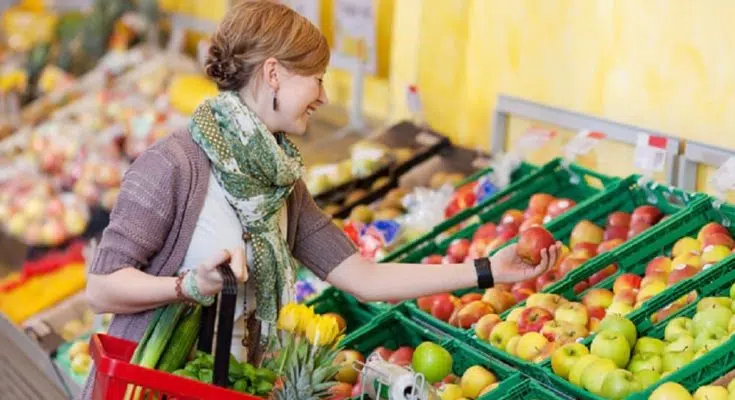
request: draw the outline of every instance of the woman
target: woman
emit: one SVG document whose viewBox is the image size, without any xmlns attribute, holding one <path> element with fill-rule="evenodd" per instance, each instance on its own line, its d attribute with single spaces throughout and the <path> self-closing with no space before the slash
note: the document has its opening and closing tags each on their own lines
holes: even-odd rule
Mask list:
<svg viewBox="0 0 735 400">
<path fill-rule="evenodd" d="M 455 265 L 423 266 L 400 264 L 375 264 L 361 258 L 348 238 L 318 209 L 301 180 L 303 166 L 298 151 L 283 134 L 302 134 L 312 113 L 328 101 L 321 82 L 329 61 L 328 43 L 316 27 L 287 7 L 272 2 L 241 2 L 230 10 L 213 35 L 205 72 L 218 84 L 220 95 L 203 103 L 194 114 L 188 130 L 174 133 L 142 154 L 126 174 L 117 203 L 91 265 L 87 288 L 88 300 L 95 311 L 116 313 L 108 334 L 136 341 L 141 337 L 153 309 L 176 301 L 196 301 L 207 305 L 222 288 L 222 278 L 215 267 L 228 259 L 237 277 L 248 284 L 246 306 L 238 308 L 236 317 L 245 319 L 247 328 L 234 332 L 233 349 L 238 356 L 257 363 L 281 305 L 293 300 L 295 257 L 320 278 L 364 301 L 399 300 L 501 282 L 515 282 L 535 277 L 557 261 L 559 244 L 543 251 L 543 261 L 536 267 L 521 263 L 512 246 L 487 259 Z M 238 354 L 245 344 L 250 353 Z"/>
</svg>

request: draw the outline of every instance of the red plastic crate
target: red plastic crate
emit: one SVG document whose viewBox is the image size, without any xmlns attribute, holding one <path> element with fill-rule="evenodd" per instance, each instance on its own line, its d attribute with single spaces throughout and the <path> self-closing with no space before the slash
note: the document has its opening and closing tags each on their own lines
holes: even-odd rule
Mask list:
<svg viewBox="0 0 735 400">
<path fill-rule="evenodd" d="M 124 400 L 128 386 L 132 384 L 143 388 L 142 393 L 138 400 L 158 399 L 181 400 L 215 399 L 222 400 L 264 400 L 260 397 L 249 395 L 164 372 L 133 365 L 128 362 L 134 353 L 137 343 L 103 334 L 94 334 L 90 340 L 90 353 L 95 365 L 95 379 L 92 396 L 93 400 Z"/>
</svg>

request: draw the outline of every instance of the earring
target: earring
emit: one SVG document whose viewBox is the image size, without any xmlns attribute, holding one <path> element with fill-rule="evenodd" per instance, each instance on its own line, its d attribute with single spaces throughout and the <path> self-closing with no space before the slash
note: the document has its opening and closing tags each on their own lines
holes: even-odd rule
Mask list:
<svg viewBox="0 0 735 400">
<path fill-rule="evenodd" d="M 272 106 L 274 111 L 276 111 L 278 107 L 277 97 L 276 92 L 274 92 L 273 97 L 273 102 Z"/>
</svg>

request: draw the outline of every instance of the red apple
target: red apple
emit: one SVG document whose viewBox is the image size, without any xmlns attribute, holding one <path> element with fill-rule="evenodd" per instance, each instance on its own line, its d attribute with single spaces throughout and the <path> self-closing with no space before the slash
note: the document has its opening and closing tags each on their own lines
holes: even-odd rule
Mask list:
<svg viewBox="0 0 735 400">
<path fill-rule="evenodd" d="M 652 226 L 646 222 L 640 221 L 642 222 L 637 222 L 632 225 L 631 226 L 628 231 L 627 235 L 627 239 L 630 239 L 638 235 L 648 229 Z"/>
<path fill-rule="evenodd" d="M 613 301 L 614 295 L 610 290 L 601 288 L 594 288 L 585 293 L 582 299 L 582 303 L 589 308 L 600 308 L 605 309 L 611 305 Z"/>
<path fill-rule="evenodd" d="M 543 216 L 534 215 L 525 220 L 519 227 L 519 232 L 522 233 L 533 227 L 539 227 L 543 226 Z"/>
<path fill-rule="evenodd" d="M 579 294 L 583 292 L 589 288 L 589 284 L 588 281 L 584 280 L 575 284 L 573 289 L 575 294 Z"/>
<path fill-rule="evenodd" d="M 567 275 L 571 271 L 578 268 L 585 263 L 589 259 L 585 258 L 582 258 L 571 256 L 565 258 L 560 264 L 558 268 L 559 272 L 562 277 Z"/>
<path fill-rule="evenodd" d="M 482 316 L 495 313 L 495 312 L 490 305 L 482 301 L 475 301 L 461 307 L 457 313 L 457 326 L 464 329 L 468 329 L 479 320 Z"/>
<path fill-rule="evenodd" d="M 529 202 L 528 209 L 533 210 L 539 214 L 545 214 L 549 206 L 555 199 L 555 197 L 549 194 L 543 193 L 538 193 L 530 196 Z"/>
<path fill-rule="evenodd" d="M 468 252 L 467 258 L 472 260 L 484 257 L 487 253 L 487 249 L 489 245 L 494 239 L 484 238 L 476 238 L 478 239 L 473 239 L 470 245 Z"/>
<path fill-rule="evenodd" d="M 379 346 L 372 351 L 368 357 L 369 360 L 373 355 L 377 354 L 381 359 L 385 361 L 389 360 L 393 352 L 393 351 L 382 346 Z"/>
<path fill-rule="evenodd" d="M 483 294 L 479 293 L 468 293 L 460 297 L 460 301 L 462 305 L 464 305 L 470 303 L 474 301 L 478 301 L 483 299 Z"/>
<path fill-rule="evenodd" d="M 496 289 L 502 290 L 508 292 L 510 292 L 513 286 L 513 284 L 511 283 L 495 283 L 493 287 L 498 288 Z"/>
<path fill-rule="evenodd" d="M 576 205 L 576 201 L 566 198 L 558 198 L 560 199 L 553 200 L 549 205 L 546 214 L 552 219 L 557 217 Z"/>
<path fill-rule="evenodd" d="M 642 278 L 640 276 L 630 273 L 624 273 L 618 277 L 615 281 L 613 288 L 613 293 L 617 294 L 626 291 L 639 290 Z"/>
<path fill-rule="evenodd" d="M 414 351 L 413 347 L 403 346 L 394 351 L 388 359 L 387 361 L 390 363 L 401 366 L 411 366 Z"/>
<path fill-rule="evenodd" d="M 696 275 L 699 271 L 699 269 L 693 266 L 686 264 L 682 265 L 677 265 L 671 272 L 668 277 L 667 284 L 672 285 L 682 280 L 687 279 Z"/>
<path fill-rule="evenodd" d="M 626 304 L 632 307 L 636 304 L 638 290 L 627 289 L 620 291 L 616 292 L 613 299 L 613 303 L 621 303 Z"/>
<path fill-rule="evenodd" d="M 431 304 L 431 308 L 430 312 L 434 317 L 443 321 L 448 321 L 457 306 L 455 302 L 452 299 L 450 295 L 446 294 L 440 294 L 434 296 Z"/>
<path fill-rule="evenodd" d="M 672 265 L 672 261 L 670 258 L 663 256 L 658 256 L 651 260 L 647 265 L 645 273 L 646 276 L 650 276 L 655 273 L 664 272 L 667 277 L 673 267 Z"/>
<path fill-rule="evenodd" d="M 705 243 L 705 238 L 710 235 L 716 233 L 720 233 L 729 235 L 729 231 L 722 225 L 718 223 L 714 222 L 710 222 L 702 227 L 698 233 L 697 238 L 701 243 Z"/>
<path fill-rule="evenodd" d="M 570 235 L 570 245 L 573 249 L 576 244 L 586 242 L 598 245 L 603 241 L 604 235 L 604 231 L 599 227 L 590 221 L 588 220 L 583 220 L 576 224 Z"/>
<path fill-rule="evenodd" d="M 729 249 L 733 249 L 735 246 L 735 240 L 727 233 L 715 232 L 704 237 L 703 242 L 703 249 L 711 245 L 721 245 L 726 247 Z"/>
<path fill-rule="evenodd" d="M 530 332 L 540 332 L 545 323 L 554 320 L 554 315 L 549 311 L 540 307 L 526 307 L 520 316 L 518 323 L 519 334 L 522 334 Z"/>
<path fill-rule="evenodd" d="M 501 218 L 500 224 L 511 224 L 516 226 L 520 226 L 520 225 L 525 219 L 522 211 L 515 209 L 511 209 L 504 212 Z"/>
<path fill-rule="evenodd" d="M 632 226 L 640 222 L 644 222 L 651 226 L 659 222 L 663 216 L 661 210 L 654 206 L 650 205 L 644 205 L 636 208 L 633 212 L 631 216 L 631 220 L 630 225 Z"/>
<path fill-rule="evenodd" d="M 512 223 L 502 223 L 497 226 L 497 232 L 498 238 L 506 239 L 506 241 L 516 236 L 518 232 L 519 225 Z"/>
<path fill-rule="evenodd" d="M 601 282 L 605 279 L 611 276 L 617 272 L 617 265 L 611 264 L 606 267 L 602 270 L 590 276 L 589 280 L 590 286 L 594 286 Z"/>
<path fill-rule="evenodd" d="M 494 238 L 497 234 L 497 227 L 495 223 L 491 222 L 487 222 L 479 227 L 478 228 L 473 235 L 473 240 L 481 239 L 490 239 Z"/>
<path fill-rule="evenodd" d="M 590 317 L 591 318 L 595 318 L 601 321 L 605 317 L 606 313 L 605 308 L 601 307 L 588 307 L 588 313 Z"/>
<path fill-rule="evenodd" d="M 561 279 L 562 277 L 558 269 L 553 268 L 548 270 L 539 276 L 536 280 L 536 291 L 540 292 L 547 287 Z"/>
<path fill-rule="evenodd" d="M 486 290 L 482 296 L 481 300 L 491 305 L 496 313 L 501 313 L 505 311 L 511 307 L 516 303 L 514 297 L 511 292 L 505 291 L 494 287 Z"/>
<path fill-rule="evenodd" d="M 555 239 L 547 230 L 542 227 L 535 226 L 530 228 L 521 234 L 516 247 L 516 251 L 520 258 L 526 263 L 532 265 L 538 265 L 541 261 L 541 251 L 550 247 L 556 243 Z"/>
<path fill-rule="evenodd" d="M 345 400 L 350 398 L 353 391 L 353 385 L 348 383 L 338 382 L 329 388 L 328 392 L 330 396 L 326 399 L 331 400 Z"/>
<path fill-rule="evenodd" d="M 607 240 L 601 243 L 597 248 L 597 255 L 602 254 L 612 250 L 621 245 L 626 241 L 622 239 L 613 239 L 611 240 Z"/>
<path fill-rule="evenodd" d="M 629 213 L 621 211 L 617 211 L 608 215 L 607 222 L 607 227 L 622 227 L 626 228 L 630 226 L 631 220 L 631 216 Z"/>
<path fill-rule="evenodd" d="M 512 288 L 511 292 L 514 298 L 517 303 L 523 301 L 536 292 L 535 287 L 536 283 L 535 279 L 515 283 Z"/>
<path fill-rule="evenodd" d="M 433 305 L 435 295 L 428 295 L 430 296 L 425 296 L 417 298 L 417 306 L 423 311 L 430 313 Z"/>
<path fill-rule="evenodd" d="M 421 261 L 421 264 L 442 264 L 443 256 L 437 254 L 433 254 L 423 258 Z"/>
<path fill-rule="evenodd" d="M 603 236 L 603 240 L 607 241 L 615 239 L 623 240 L 623 241 L 627 240 L 629 228 L 628 226 L 610 226 L 605 229 Z"/>
<path fill-rule="evenodd" d="M 497 314 L 487 314 L 480 318 L 475 325 L 475 333 L 477 337 L 481 340 L 488 341 L 490 334 L 495 326 L 502 321 Z"/>
<path fill-rule="evenodd" d="M 452 241 L 447 249 L 447 255 L 452 261 L 456 263 L 460 263 L 464 261 L 467 256 L 469 252 L 470 242 L 468 239 L 456 239 Z"/>
</svg>

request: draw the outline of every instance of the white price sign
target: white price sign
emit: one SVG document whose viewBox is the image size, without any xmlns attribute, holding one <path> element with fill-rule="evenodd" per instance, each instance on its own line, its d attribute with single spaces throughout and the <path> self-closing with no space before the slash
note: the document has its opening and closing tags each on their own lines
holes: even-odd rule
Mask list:
<svg viewBox="0 0 735 400">
<path fill-rule="evenodd" d="M 667 149 L 667 138 L 645 133 L 639 133 L 637 139 L 635 151 L 635 166 L 643 171 L 652 172 L 662 172 L 666 163 Z"/>
<path fill-rule="evenodd" d="M 319 28 L 320 25 L 320 19 L 321 7 L 320 0 L 281 0 L 281 3 L 286 5 L 294 10 L 306 18 Z"/>
<path fill-rule="evenodd" d="M 556 136 L 556 132 L 549 129 L 537 127 L 533 127 L 524 133 L 521 137 L 516 140 L 516 146 L 515 146 L 520 153 L 525 153 L 539 149 L 550 140 Z"/>
<path fill-rule="evenodd" d="M 735 189 L 735 156 L 731 156 L 711 175 L 710 182 L 715 189 L 722 194 L 724 194 Z"/>
<path fill-rule="evenodd" d="M 568 142 L 564 149 L 565 153 L 565 159 L 571 162 L 578 156 L 586 155 L 603 139 L 607 136 L 603 133 L 594 131 L 584 130 L 578 133 L 574 138 Z"/>
<path fill-rule="evenodd" d="M 354 68 L 355 60 L 362 62 L 366 71 L 371 74 L 376 74 L 376 19 L 373 1 L 359 0 L 335 0 L 335 50 L 332 56 L 335 66 L 349 69 Z"/>
</svg>

